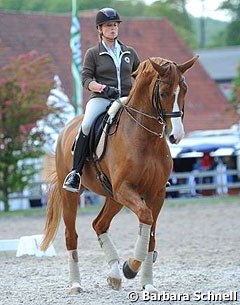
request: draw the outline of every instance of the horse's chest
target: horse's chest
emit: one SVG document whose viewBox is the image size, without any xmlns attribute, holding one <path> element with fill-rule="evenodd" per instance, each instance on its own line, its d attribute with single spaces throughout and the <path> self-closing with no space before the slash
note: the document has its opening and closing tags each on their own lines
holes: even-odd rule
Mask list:
<svg viewBox="0 0 240 305">
<path fill-rule="evenodd" d="M 146 190 L 148 190 L 152 188 L 156 188 L 159 186 L 164 185 L 167 181 L 171 173 L 172 169 L 172 160 L 171 158 L 167 158 L 164 162 L 159 161 L 158 159 L 156 160 L 144 160 L 140 169 L 135 172 L 135 176 L 139 181 L 139 185 Z"/>
</svg>

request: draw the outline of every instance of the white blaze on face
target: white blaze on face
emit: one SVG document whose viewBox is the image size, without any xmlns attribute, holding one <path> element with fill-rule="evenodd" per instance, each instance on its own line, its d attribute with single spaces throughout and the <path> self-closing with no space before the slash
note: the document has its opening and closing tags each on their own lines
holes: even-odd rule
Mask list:
<svg viewBox="0 0 240 305">
<path fill-rule="evenodd" d="M 182 123 L 182 118 L 180 117 L 176 117 L 178 118 L 171 118 L 172 130 L 170 136 L 174 137 L 175 141 L 175 142 L 173 143 L 178 144 L 184 136 L 184 127 Z M 180 111 L 178 104 L 178 97 L 180 89 L 180 87 L 178 86 L 175 93 L 175 99 L 173 109 L 174 113 L 176 111 Z"/>
</svg>

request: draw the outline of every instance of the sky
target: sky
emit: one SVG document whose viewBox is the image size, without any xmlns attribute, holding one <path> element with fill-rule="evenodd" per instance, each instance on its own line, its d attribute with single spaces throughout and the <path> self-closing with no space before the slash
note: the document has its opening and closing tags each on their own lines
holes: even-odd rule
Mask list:
<svg viewBox="0 0 240 305">
<path fill-rule="evenodd" d="M 230 19 L 224 11 L 216 11 L 217 8 L 222 1 L 223 0 L 205 0 L 204 3 L 204 16 L 219 20 L 227 21 L 231 20 Z M 202 0 L 189 0 L 189 4 L 187 5 L 187 9 L 189 13 L 195 17 L 200 17 L 202 14 Z M 150 4 L 154 2 L 154 0 L 145 0 L 146 5 L 147 4 Z"/>
</svg>

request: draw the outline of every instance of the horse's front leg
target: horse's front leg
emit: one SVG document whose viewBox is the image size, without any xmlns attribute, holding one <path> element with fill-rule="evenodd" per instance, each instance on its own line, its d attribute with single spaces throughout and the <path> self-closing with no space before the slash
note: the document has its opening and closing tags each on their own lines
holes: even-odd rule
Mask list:
<svg viewBox="0 0 240 305">
<path fill-rule="evenodd" d="M 105 203 L 99 214 L 93 222 L 93 227 L 98 237 L 99 243 L 106 257 L 107 262 L 111 269 L 108 275 L 107 281 L 110 286 L 115 290 L 120 290 L 122 283 L 122 276 L 120 268 L 120 260 L 116 249 L 107 231 L 109 229 L 111 221 L 116 214 L 121 210 L 122 206 L 111 198 L 106 198 Z"/>
<path fill-rule="evenodd" d="M 79 200 L 79 194 L 68 193 L 64 195 L 63 210 L 63 217 L 65 225 L 65 235 L 66 245 L 68 253 L 69 277 L 70 289 L 68 294 L 79 294 L 83 290 L 81 286 L 80 279 L 80 275 L 78 261 L 78 257 L 77 244 L 78 236 L 76 230 L 76 219 Z M 62 191 L 65 192 L 67 191 Z"/>
<path fill-rule="evenodd" d="M 150 206 L 154 220 L 151 230 L 150 236 L 149 247 L 149 251 L 146 258 L 143 263 L 142 265 L 140 282 L 142 289 L 152 293 L 153 292 L 158 292 L 157 288 L 154 286 L 153 275 L 153 265 L 155 262 L 157 258 L 157 253 L 155 250 L 156 225 L 159 214 L 163 205 L 164 200 L 165 196 L 165 190 L 163 190 L 161 196 L 157 199 L 151 202 Z"/>
<path fill-rule="evenodd" d="M 142 263 L 145 259 L 147 257 L 149 245 L 151 227 L 153 223 L 153 218 L 151 209 L 147 205 L 145 201 L 126 183 L 123 183 L 116 193 L 116 199 L 131 210 L 136 214 L 139 220 L 139 228 L 138 237 L 135 245 L 133 257 L 124 263 L 123 268 L 123 272 L 126 278 L 130 279 L 135 277 L 140 269 Z"/>
</svg>

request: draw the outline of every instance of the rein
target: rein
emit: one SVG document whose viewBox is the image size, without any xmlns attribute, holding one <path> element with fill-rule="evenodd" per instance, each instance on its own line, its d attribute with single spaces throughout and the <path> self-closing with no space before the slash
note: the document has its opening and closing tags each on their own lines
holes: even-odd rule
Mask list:
<svg viewBox="0 0 240 305">
<path fill-rule="evenodd" d="M 165 117 L 166 118 L 173 118 L 182 117 L 183 113 L 182 111 L 178 111 L 166 112 L 163 111 L 161 105 L 158 101 L 162 99 L 160 97 L 159 90 L 160 82 L 164 82 L 159 78 L 158 77 L 154 86 L 152 97 L 152 104 L 155 110 L 156 110 L 157 116 L 152 116 L 147 114 L 127 105 L 123 105 L 123 110 L 130 116 L 132 120 L 144 129 L 150 133 L 161 138 L 163 138 L 166 125 Z M 139 114 L 145 117 L 149 118 L 158 122 L 163 128 L 162 127 L 162 132 L 158 133 L 150 129 L 144 125 L 134 118 L 134 117 L 131 113 L 131 111 Z M 180 82 L 184 81 L 184 78 L 180 80 Z"/>
<path fill-rule="evenodd" d="M 126 112 L 133 120 L 135 122 L 140 126 L 152 134 L 161 138 L 164 136 L 164 132 L 166 124 L 165 123 L 162 117 L 157 116 L 157 117 L 149 115 L 140 111 L 136 110 L 136 109 L 126 105 L 124 105 L 123 108 Z M 161 125 L 163 126 L 163 129 L 161 133 L 158 133 L 148 128 L 134 118 L 134 116 L 129 112 L 132 111 L 136 113 L 141 114 L 143 116 L 147 117 L 156 121 Z"/>
</svg>

